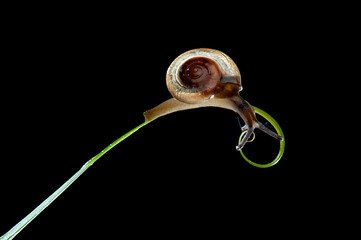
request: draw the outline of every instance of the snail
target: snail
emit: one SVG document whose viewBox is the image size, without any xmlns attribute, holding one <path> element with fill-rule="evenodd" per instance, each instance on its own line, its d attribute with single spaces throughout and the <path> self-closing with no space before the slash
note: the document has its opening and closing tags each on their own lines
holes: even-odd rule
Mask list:
<svg viewBox="0 0 361 240">
<path fill-rule="evenodd" d="M 257 120 L 254 108 L 238 94 L 242 89 L 240 71 L 232 59 L 222 52 L 216 50 L 204 48 L 200 48 L 185 52 L 178 57 L 173 61 L 168 69 L 166 79 L 167 88 L 173 97 L 154 108 L 145 112 L 144 115 L 146 121 L 151 121 L 161 116 L 178 111 L 203 107 L 218 107 L 232 110 L 237 113 L 243 120 L 245 124 L 242 128 L 243 131 L 247 131 L 245 135 L 236 147 L 238 151 L 242 149 L 252 134 L 255 128 L 259 129 L 280 141 L 284 139 L 276 133 L 270 130 Z"/>
<path fill-rule="evenodd" d="M 203 48 L 187 51 L 174 60 L 168 69 L 166 77 L 166 82 L 168 89 L 173 97 L 154 108 L 144 112 L 145 122 L 139 125 L 122 136 L 109 145 L 83 165 L 80 170 L 71 177 L 59 188 L 30 213 L 4 235 L 0 239 L 11 239 L 15 236 L 47 207 L 61 194 L 81 175 L 100 158 L 108 151 L 153 120 L 164 115 L 178 111 L 203 107 L 218 107 L 228 109 L 238 113 L 245 123 L 242 128 L 242 132 L 239 143 L 236 147 L 247 162 L 257 167 L 266 168 L 275 165 L 280 159 L 285 149 L 285 142 L 283 138 L 283 133 L 277 122 L 268 114 L 259 108 L 253 107 L 238 94 L 242 89 L 240 73 L 235 63 L 226 55 L 220 51 Z M 276 158 L 271 162 L 267 164 L 259 164 L 250 160 L 243 154 L 242 149 L 252 134 L 256 127 L 280 141 L 280 149 Z M 269 121 L 278 133 L 276 133 L 267 128 L 257 120 L 255 113 L 259 114 Z"/>
</svg>

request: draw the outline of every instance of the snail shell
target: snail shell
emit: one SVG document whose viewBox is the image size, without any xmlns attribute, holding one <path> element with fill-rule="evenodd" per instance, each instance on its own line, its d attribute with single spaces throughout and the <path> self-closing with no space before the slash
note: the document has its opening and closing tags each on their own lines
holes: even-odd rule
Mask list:
<svg viewBox="0 0 361 240">
<path fill-rule="evenodd" d="M 168 69 L 167 74 L 166 81 L 168 89 L 174 98 L 185 103 L 201 103 L 214 97 L 223 98 L 229 97 L 238 93 L 242 89 L 240 73 L 235 63 L 225 54 L 219 51 L 211 49 L 201 48 L 185 52 L 174 60 Z"/>
</svg>

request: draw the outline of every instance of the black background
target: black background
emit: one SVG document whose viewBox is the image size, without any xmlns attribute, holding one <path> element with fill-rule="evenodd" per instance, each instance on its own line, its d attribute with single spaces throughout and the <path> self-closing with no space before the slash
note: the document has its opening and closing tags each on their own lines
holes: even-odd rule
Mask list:
<svg viewBox="0 0 361 240">
<path fill-rule="evenodd" d="M 252 104 L 266 111 L 276 119 L 285 133 L 286 151 L 278 164 L 268 169 L 258 169 L 246 163 L 235 149 L 241 131 L 235 113 L 224 109 L 208 108 L 180 112 L 160 118 L 140 130 L 108 153 L 86 172 L 49 207 L 18 235 L 17 239 L 88 239 L 121 237 L 130 234 L 134 237 L 147 236 L 167 237 L 197 235 L 224 233 L 224 225 L 228 230 L 275 231 L 279 225 L 277 218 L 299 231 L 292 221 L 310 215 L 309 206 L 317 207 L 322 212 L 323 202 L 314 195 L 326 190 L 327 178 L 312 184 L 308 181 L 317 171 L 307 164 L 325 159 L 310 156 L 313 147 L 305 148 L 305 139 L 314 137 L 305 127 L 303 108 L 310 108 L 313 88 L 306 87 L 319 84 L 319 58 L 323 53 L 321 35 L 327 22 L 309 23 L 308 19 L 313 12 L 299 12 L 292 8 L 285 11 L 272 12 L 266 8 L 260 13 L 257 8 L 230 11 L 230 6 L 211 14 L 187 14 L 178 19 L 172 11 L 141 13 L 135 10 L 129 15 L 128 9 L 110 6 L 99 9 L 94 5 L 91 9 L 81 8 L 30 14 L 23 19 L 9 18 L 16 28 L 11 28 L 9 35 L 6 84 L 2 91 L 7 104 L 3 104 L 3 128 L 5 143 L 1 146 L 3 155 L 1 181 L 1 234 L 10 229 L 74 174 L 87 161 L 120 136 L 143 122 L 143 112 L 172 97 L 165 86 L 165 74 L 170 63 L 179 55 L 188 50 L 201 47 L 217 49 L 229 55 L 238 66 L 242 76 L 243 90 L 240 95 Z M 263 136 L 262 132 L 256 131 L 256 142 L 246 144 L 245 151 L 249 157 L 261 163 L 269 162 L 277 153 L 278 147 L 276 140 Z M 309 223 L 308 229 L 315 228 L 317 224 Z M 253 13 L 243 17 L 249 9 Z M 321 213 L 312 213 L 314 219 Z"/>
</svg>

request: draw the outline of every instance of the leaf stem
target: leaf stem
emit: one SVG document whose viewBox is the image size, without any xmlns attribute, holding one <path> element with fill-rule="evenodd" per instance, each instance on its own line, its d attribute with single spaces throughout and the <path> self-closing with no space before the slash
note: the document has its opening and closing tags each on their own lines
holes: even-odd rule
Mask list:
<svg viewBox="0 0 361 240">
<path fill-rule="evenodd" d="M 261 168 L 267 168 L 273 166 L 281 159 L 283 154 L 285 150 L 285 141 L 284 134 L 280 126 L 274 118 L 264 111 L 254 106 L 253 107 L 256 113 L 260 115 L 268 121 L 275 129 L 280 137 L 280 149 L 278 154 L 275 159 L 271 162 L 266 164 L 259 164 L 254 162 L 247 158 L 241 148 L 240 152 L 242 156 L 247 162 L 256 167 Z M 245 130 L 241 135 L 239 139 L 240 143 L 242 139 L 246 132 Z"/>
<path fill-rule="evenodd" d="M 24 228 L 34 219 L 47 207 L 62 193 L 80 176 L 92 165 L 107 152 L 121 142 L 134 133 L 142 127 L 148 124 L 151 121 L 146 121 L 139 125 L 122 136 L 105 148 L 99 153 L 84 164 L 78 172 L 77 172 L 52 194 L 30 213 L 0 238 L 0 240 L 11 240 Z"/>
</svg>

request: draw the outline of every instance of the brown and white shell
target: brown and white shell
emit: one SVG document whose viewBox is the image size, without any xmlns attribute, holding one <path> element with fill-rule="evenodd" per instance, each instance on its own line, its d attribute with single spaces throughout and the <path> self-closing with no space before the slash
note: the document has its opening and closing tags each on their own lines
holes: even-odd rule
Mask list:
<svg viewBox="0 0 361 240">
<path fill-rule="evenodd" d="M 242 88 L 241 83 L 241 77 L 238 68 L 231 58 L 219 51 L 211 49 L 201 48 L 185 52 L 174 60 L 168 69 L 166 79 L 168 89 L 174 98 L 185 103 L 200 103 L 215 97 L 224 98 L 239 92 Z"/>
</svg>

